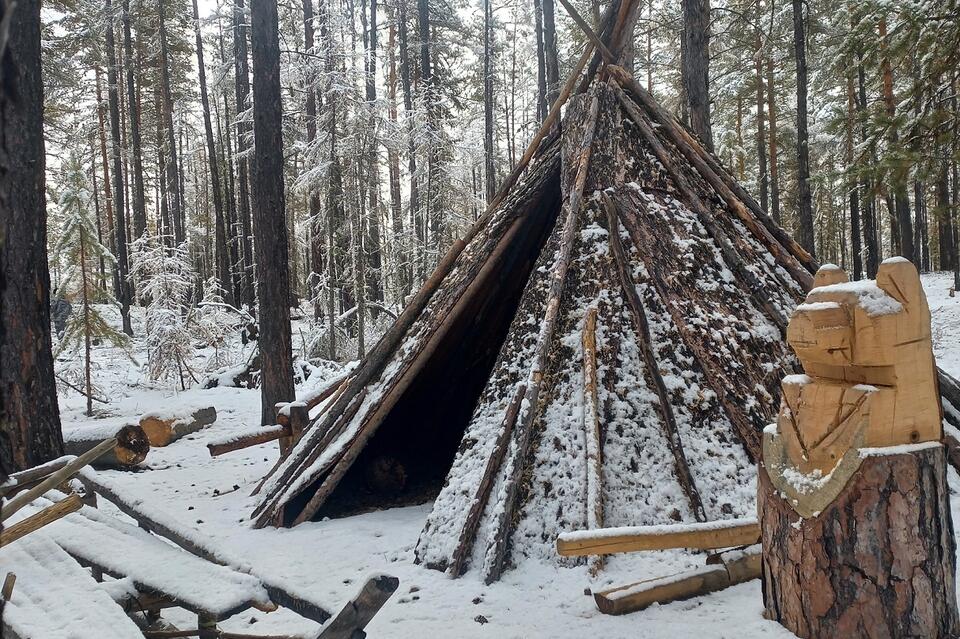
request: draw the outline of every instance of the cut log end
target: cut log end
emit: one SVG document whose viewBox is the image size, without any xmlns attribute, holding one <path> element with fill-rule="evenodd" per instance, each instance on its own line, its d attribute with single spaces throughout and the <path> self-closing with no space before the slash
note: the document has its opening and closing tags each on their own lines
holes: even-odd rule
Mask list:
<svg viewBox="0 0 960 639">
<path fill-rule="evenodd" d="M 216 408 L 212 407 L 205 407 L 193 411 L 190 417 L 150 415 L 144 416 L 140 421 L 140 425 L 145 433 L 151 446 L 158 447 L 163 447 L 187 435 L 192 434 L 215 422 L 217 418 Z"/>
<path fill-rule="evenodd" d="M 114 451 L 118 464 L 125 466 L 131 466 L 136 465 L 144 461 L 150 449 L 150 444 L 149 439 L 143 428 L 135 425 L 127 425 L 120 429 L 116 435 L 118 443 Z"/>
</svg>

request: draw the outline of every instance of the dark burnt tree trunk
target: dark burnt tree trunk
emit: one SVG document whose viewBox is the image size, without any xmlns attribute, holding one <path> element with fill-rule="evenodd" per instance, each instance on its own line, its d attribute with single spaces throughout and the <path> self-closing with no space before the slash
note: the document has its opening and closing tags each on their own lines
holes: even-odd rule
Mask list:
<svg viewBox="0 0 960 639">
<path fill-rule="evenodd" d="M 114 214 L 115 245 L 117 265 L 117 274 L 121 294 L 118 299 L 121 307 L 122 329 L 128 335 L 133 335 L 129 312 L 133 296 L 132 284 L 129 280 L 128 245 L 124 196 L 124 184 L 122 168 L 121 137 L 121 120 L 119 104 L 118 72 L 114 30 L 112 0 L 105 0 L 105 13 L 107 20 L 107 26 L 105 42 L 105 53 L 108 60 L 108 96 L 111 133 L 111 144 Z"/>
<path fill-rule="evenodd" d="M 240 301 L 253 309 L 254 303 L 253 270 L 253 259 L 251 229 L 250 181 L 254 179 L 248 158 L 250 123 L 241 120 L 241 114 L 248 108 L 249 84 L 249 68 L 247 50 L 247 31 L 244 7 L 244 0 L 235 0 L 233 18 L 234 42 L 235 90 L 237 117 L 236 134 L 237 132 L 236 161 L 238 178 L 237 183 L 238 198 L 237 205 L 238 226 L 236 233 L 239 237 Z"/>
<path fill-rule="evenodd" d="M 227 245 L 223 198 L 220 180 L 220 171 L 213 131 L 204 65 L 203 47 L 200 26 L 197 0 L 192 0 L 198 70 L 204 125 L 205 138 L 215 219 L 215 232 L 216 276 L 225 293 L 230 287 L 230 265 Z M 227 292 L 227 300 L 233 304 L 233 296 Z"/>
<path fill-rule="evenodd" d="M 710 12 L 709 0 L 683 0 L 683 36 L 684 52 L 682 68 L 682 77 L 688 108 L 691 127 L 709 151 L 714 151 L 710 115 L 709 72 Z"/>
<path fill-rule="evenodd" d="M 763 562 L 763 593 L 766 615 L 801 637 L 953 637 L 960 631 L 955 586 L 955 549 L 944 448 L 938 446 L 900 454 L 868 456 L 835 500 L 817 516 L 802 520 L 772 485 L 764 468 L 759 471 L 758 500 L 762 532 Z"/>
<path fill-rule="evenodd" d="M 393 237 L 394 235 L 393 252 L 394 262 L 393 267 L 396 273 L 396 281 L 400 300 L 404 299 L 409 292 L 411 284 L 409 262 L 409 254 L 405 251 L 410 244 L 405 240 L 402 198 L 400 181 L 401 177 L 399 149 L 397 145 L 391 143 L 387 148 Z M 388 117 L 392 125 L 392 130 L 398 131 L 397 80 L 396 45 L 398 10 L 393 6 L 388 33 L 388 67 L 387 71 Z"/>
<path fill-rule="evenodd" d="M 560 88 L 560 81 L 558 57 L 558 49 L 555 22 L 555 6 L 553 0 L 540 0 L 542 11 L 544 59 L 547 89 L 547 99 L 545 107 L 548 112 L 559 96 Z"/>
<path fill-rule="evenodd" d="M 165 133 L 165 142 L 167 154 L 165 160 L 166 201 L 173 228 L 174 240 L 177 245 L 185 241 L 185 231 L 182 212 L 182 202 L 180 196 L 180 187 L 179 166 L 177 150 L 176 135 L 173 123 L 173 103 L 170 74 L 170 62 L 164 14 L 164 0 L 158 0 L 159 20 L 160 62 L 162 99 L 162 116 Z"/>
<path fill-rule="evenodd" d="M 810 184 L 809 152 L 807 114 L 807 93 L 808 89 L 806 51 L 805 18 L 803 11 L 803 0 L 793 0 L 794 45 L 797 75 L 797 158 L 798 218 L 797 239 L 800 244 L 811 256 L 815 256 L 815 249 L 812 194 Z"/>
<path fill-rule="evenodd" d="M 494 159 L 494 138 L 493 134 L 494 118 L 493 74 L 492 63 L 492 9 L 490 0 L 484 0 L 483 66 L 484 82 L 484 171 L 486 203 L 489 207 L 496 194 L 496 179 Z"/>
<path fill-rule="evenodd" d="M 259 347 L 261 358 L 262 424 L 275 424 L 275 404 L 294 400 L 287 241 L 283 173 L 282 105 L 280 84 L 277 4 L 270 0 L 251 0 L 251 42 L 253 66 L 254 165 L 253 202 L 259 297 Z"/>
<path fill-rule="evenodd" d="M 132 40 L 129 7 L 129 0 L 123 0 L 122 11 L 124 62 L 127 96 L 127 113 L 129 120 L 133 176 L 133 185 L 131 216 L 134 239 L 141 237 L 146 230 L 146 219 L 142 153 L 141 122 L 139 104 L 136 94 L 133 64 Z"/>
<path fill-rule="evenodd" d="M 21 0 L 12 11 L 9 3 L 0 4 L 0 21 L 7 26 L 8 38 L 0 60 L 5 79 L 0 85 L 0 256 L 0 421 L 0 472 L 23 469 L 63 455 L 63 448 L 51 345 L 49 301 L 50 285 L 46 254 L 45 159 L 43 132 L 43 87 L 41 75 L 40 0 Z"/>
</svg>

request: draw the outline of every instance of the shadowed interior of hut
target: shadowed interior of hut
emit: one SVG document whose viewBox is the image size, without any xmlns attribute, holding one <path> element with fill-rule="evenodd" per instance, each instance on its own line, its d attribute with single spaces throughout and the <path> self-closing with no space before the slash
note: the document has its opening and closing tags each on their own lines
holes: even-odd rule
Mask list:
<svg viewBox="0 0 960 639">
<path fill-rule="evenodd" d="M 508 232 L 502 241 L 507 243 L 502 252 L 493 251 L 495 261 L 473 283 L 435 351 L 391 410 L 351 467 L 313 518 L 340 517 L 378 509 L 424 503 L 434 499 L 441 489 L 482 391 L 488 379 L 516 312 L 527 280 L 558 217 L 560 200 L 559 176 L 555 174 L 543 190 L 542 200 L 528 206 L 518 219 L 516 232 L 511 239 Z M 288 504 L 284 518 L 292 521 L 319 486 L 322 479 Z"/>
</svg>

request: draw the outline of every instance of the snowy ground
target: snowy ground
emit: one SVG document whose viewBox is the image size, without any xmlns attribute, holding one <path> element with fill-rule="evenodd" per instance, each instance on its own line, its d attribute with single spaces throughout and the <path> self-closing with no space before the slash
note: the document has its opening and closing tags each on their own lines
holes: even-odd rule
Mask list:
<svg viewBox="0 0 960 639">
<path fill-rule="evenodd" d="M 501 583 L 486 587 L 474 570 L 457 580 L 413 564 L 413 550 L 430 504 L 334 520 L 304 524 L 289 530 L 252 530 L 246 520 L 254 505 L 248 493 L 279 456 L 274 442 L 211 460 L 205 442 L 258 422 L 261 399 L 257 391 L 228 388 L 176 391 L 147 384 L 139 367 L 105 346 L 96 350 L 99 390 L 111 403 L 97 406 L 100 419 L 125 424 L 147 411 L 176 406 L 215 406 L 219 414 L 215 426 L 163 448 L 152 450 L 141 473 L 108 472 L 110 478 L 124 485 L 126 492 L 168 512 L 250 563 L 260 574 L 281 577 L 330 607 L 340 608 L 370 573 L 385 572 L 400 577 L 401 587 L 367 629 L 373 637 L 637 637 L 792 637 L 778 625 L 763 619 L 759 582 L 744 584 L 715 595 L 653 608 L 620 618 L 601 615 L 584 589 L 600 589 L 673 573 L 702 564 L 703 557 L 682 552 L 647 553 L 615 557 L 597 580 L 591 581 L 583 567 L 562 568 L 530 561 L 506 573 Z M 923 278 L 933 316 L 935 352 L 940 366 L 960 378 L 960 297 L 948 297 L 951 275 L 932 274 Z M 223 624 L 226 629 L 262 634 L 313 634 L 316 625 L 284 610 L 269 614 L 247 612 Z M 60 398 L 64 428 L 90 426 L 82 397 L 72 391 Z M 174 610 L 164 614 L 187 628 L 191 618 Z M 954 502 L 954 519 L 960 518 L 960 496 Z M 960 484 L 951 470 L 951 485 L 956 489 Z M 147 356 L 140 350 L 135 356 L 142 364 Z"/>
</svg>

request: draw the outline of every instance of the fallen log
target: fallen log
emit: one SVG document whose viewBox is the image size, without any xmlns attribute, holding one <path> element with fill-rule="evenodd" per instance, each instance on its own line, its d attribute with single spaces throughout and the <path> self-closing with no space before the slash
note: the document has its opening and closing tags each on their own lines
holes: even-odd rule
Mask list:
<svg viewBox="0 0 960 639">
<path fill-rule="evenodd" d="M 151 446 L 158 447 L 163 447 L 187 435 L 195 433 L 216 421 L 217 417 L 216 409 L 212 406 L 193 410 L 190 415 L 178 414 L 173 411 L 158 411 L 149 413 L 142 416 L 139 423 L 146 435 Z"/>
<path fill-rule="evenodd" d="M 50 475 L 38 485 L 6 502 L 0 506 L 0 523 L 6 520 L 25 506 L 51 489 L 68 480 L 85 466 L 112 449 L 117 445 L 116 437 L 106 440 L 67 463 L 64 467 Z"/>
<path fill-rule="evenodd" d="M 80 428 L 64 432 L 64 451 L 70 455 L 80 455 L 94 448 L 108 438 L 114 438 L 117 442 L 115 448 L 106 452 L 93 461 L 92 465 L 96 468 L 129 468 L 137 465 L 144 461 L 150 449 L 150 442 L 143 428 L 138 425 L 127 425 L 117 430 L 115 425 L 101 428 Z"/>
<path fill-rule="evenodd" d="M 707 550 L 751 545 L 757 543 L 760 536 L 760 527 L 756 519 L 736 519 L 698 523 L 655 526 L 623 527 L 578 531 L 561 534 L 557 540 L 557 553 L 562 556 L 578 556 L 627 552 L 684 548 Z"/>
<path fill-rule="evenodd" d="M 236 432 L 206 444 L 212 458 L 214 457 L 252 446 L 277 440 L 283 437 L 289 437 L 291 433 L 290 429 L 280 424 L 261 427 Z"/>
<path fill-rule="evenodd" d="M 641 610 L 655 603 L 663 604 L 707 594 L 761 577 L 761 555 L 759 550 L 721 554 L 716 563 L 674 575 L 639 582 L 600 592 L 594 594 L 594 598 L 599 610 L 605 614 L 619 615 Z"/>
<path fill-rule="evenodd" d="M 29 487 L 39 481 L 67 465 L 74 457 L 70 455 L 65 456 L 52 460 L 31 468 L 11 474 L 7 479 L 0 487 L 0 496 L 7 496 Z"/>
<path fill-rule="evenodd" d="M 587 468 L 586 494 L 587 510 L 587 526 L 592 529 L 603 528 L 603 452 L 603 441 L 601 435 L 597 382 L 598 378 L 596 332 L 598 311 L 595 305 L 588 309 L 582 334 L 584 382 L 583 420 Z M 591 576 L 596 576 L 603 567 L 604 559 L 603 554 L 592 557 L 589 571 Z"/>
<path fill-rule="evenodd" d="M 8 527 L 4 527 L 0 532 L 0 547 L 5 546 L 28 534 L 33 532 L 69 514 L 82 508 L 83 502 L 79 495 L 73 494 L 65 499 Z"/>
</svg>

